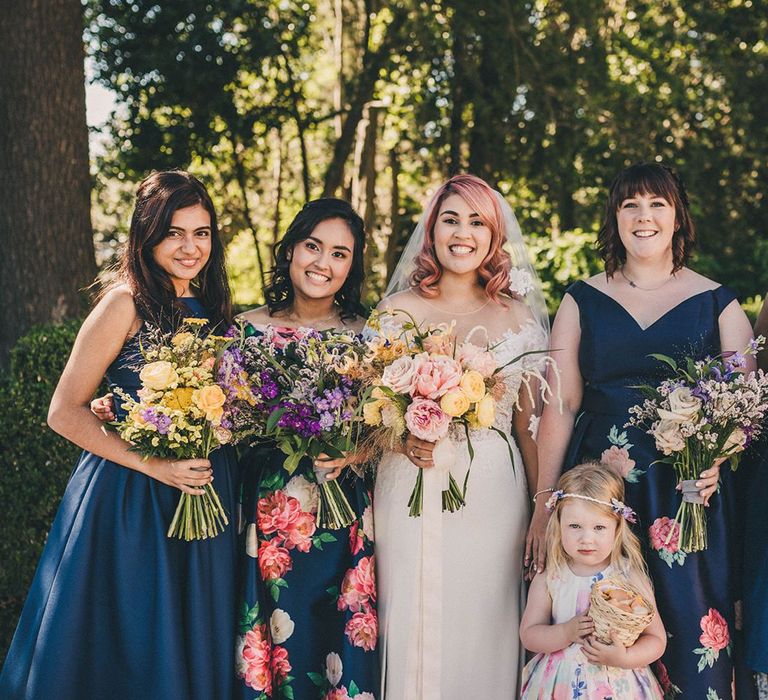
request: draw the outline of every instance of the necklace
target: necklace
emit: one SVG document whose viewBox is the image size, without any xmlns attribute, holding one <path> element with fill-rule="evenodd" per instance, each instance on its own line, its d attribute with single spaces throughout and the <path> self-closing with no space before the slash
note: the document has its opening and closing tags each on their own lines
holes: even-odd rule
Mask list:
<svg viewBox="0 0 768 700">
<path fill-rule="evenodd" d="M 625 280 L 631 288 L 637 289 L 643 291 L 656 291 L 664 286 L 674 278 L 674 273 L 665 280 L 660 284 L 654 287 L 643 287 L 639 285 L 629 278 L 624 271 L 623 267 L 619 268 L 620 273 Z"/>
<path fill-rule="evenodd" d="M 450 313 L 454 316 L 458 316 L 471 315 L 477 313 L 483 309 L 489 304 L 491 300 L 490 298 L 480 306 L 472 310 L 463 312 L 456 311 L 448 312 L 441 308 L 437 305 L 432 303 L 424 297 L 421 297 L 422 301 L 423 301 L 429 306 L 443 313 Z"/>
<path fill-rule="evenodd" d="M 310 322 L 306 322 L 296 317 L 292 311 L 286 315 L 287 320 L 297 323 L 300 326 L 316 328 L 324 325 L 332 321 L 339 321 L 338 313 L 338 309 L 334 308 L 333 313 L 327 317 L 320 319 L 313 320 Z"/>
</svg>

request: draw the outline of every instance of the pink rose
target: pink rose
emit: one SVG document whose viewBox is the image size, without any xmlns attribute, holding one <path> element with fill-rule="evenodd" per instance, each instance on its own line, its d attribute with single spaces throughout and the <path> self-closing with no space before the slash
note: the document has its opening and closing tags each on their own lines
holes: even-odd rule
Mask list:
<svg viewBox="0 0 768 700">
<path fill-rule="evenodd" d="M 265 625 L 260 625 L 245 634 L 245 642 L 242 652 L 242 663 L 241 667 L 246 685 L 258 691 L 264 691 L 269 695 L 272 691 L 272 674 L 270 668 L 270 644 L 266 636 L 266 629 Z"/>
<path fill-rule="evenodd" d="M 412 395 L 433 399 L 439 398 L 448 391 L 458 387 L 463 373 L 460 363 L 450 357 L 441 355 L 429 357 L 426 353 L 421 353 L 414 358 L 414 369 Z"/>
<path fill-rule="evenodd" d="M 339 688 L 333 688 L 329 690 L 327 694 L 323 696 L 323 700 L 351 700 L 347 689 L 344 685 Z"/>
<path fill-rule="evenodd" d="M 679 549 L 679 543 L 680 527 L 678 523 L 667 517 L 661 517 L 656 519 L 649 528 L 649 534 L 652 548 L 656 550 L 665 550 L 675 554 Z M 671 531 L 672 533 L 668 543 L 666 541 Z"/>
<path fill-rule="evenodd" d="M 727 622 L 719 612 L 714 608 L 710 608 L 708 614 L 702 617 L 700 621 L 700 625 L 702 632 L 700 639 L 701 644 L 706 648 L 716 651 L 720 651 L 728 646 L 730 640 Z"/>
<path fill-rule="evenodd" d="M 287 650 L 283 647 L 279 646 L 274 646 L 272 650 L 271 664 L 270 665 L 273 681 L 278 684 L 287 677 L 292 668 L 289 662 Z"/>
<path fill-rule="evenodd" d="M 285 533 L 285 547 L 289 549 L 296 547 L 299 551 L 306 552 L 310 550 L 312 543 L 312 536 L 315 532 L 316 528 L 316 520 L 313 514 L 301 511 L 296 519 Z"/>
<path fill-rule="evenodd" d="M 277 545 L 272 541 L 262 541 L 258 551 L 258 560 L 262 578 L 266 580 L 270 580 L 282 578 L 286 572 L 291 570 L 292 566 L 291 558 L 287 549 Z"/>
<path fill-rule="evenodd" d="M 414 436 L 420 439 L 432 442 L 436 442 L 447 435 L 450 424 L 450 417 L 442 411 L 437 403 L 429 399 L 415 398 L 405 411 L 405 422 L 408 429 Z"/>
<path fill-rule="evenodd" d="M 259 529 L 265 534 L 289 530 L 301 513 L 301 507 L 298 499 L 286 496 L 282 490 L 277 490 L 259 500 L 257 506 L 257 518 Z"/>
<path fill-rule="evenodd" d="M 346 573 L 342 583 L 339 597 L 337 603 L 337 608 L 341 610 L 348 609 L 354 612 L 359 612 L 368 608 L 370 601 L 375 601 L 376 597 L 374 556 L 361 558 L 356 567 L 349 569 Z"/>
<path fill-rule="evenodd" d="M 402 356 L 397 359 L 390 365 L 385 368 L 382 374 L 381 384 L 386 387 L 399 394 L 411 394 L 413 385 L 414 373 L 414 362 L 412 358 L 407 356 Z"/>
<path fill-rule="evenodd" d="M 378 623 L 376 613 L 374 610 L 367 612 L 356 612 L 345 625 L 345 633 L 353 646 L 362 648 L 366 651 L 371 651 L 376 648 L 378 629 Z"/>
<path fill-rule="evenodd" d="M 362 549 L 364 545 L 364 539 L 359 520 L 353 523 L 350 528 L 350 550 L 353 555 L 358 554 Z"/>
<path fill-rule="evenodd" d="M 603 451 L 600 461 L 608 466 L 612 467 L 619 475 L 626 479 L 635 466 L 635 460 L 630 459 L 629 454 L 627 449 L 612 445 L 610 448 Z"/>
<path fill-rule="evenodd" d="M 458 350 L 457 355 L 457 359 L 465 369 L 474 370 L 478 372 L 485 378 L 491 377 L 498 366 L 498 364 L 493 354 L 471 343 L 464 343 Z"/>
</svg>

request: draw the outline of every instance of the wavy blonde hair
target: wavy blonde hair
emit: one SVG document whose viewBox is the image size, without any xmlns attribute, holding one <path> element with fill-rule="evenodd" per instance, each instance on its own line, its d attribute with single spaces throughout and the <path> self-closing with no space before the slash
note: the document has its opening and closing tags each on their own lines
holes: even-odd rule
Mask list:
<svg viewBox="0 0 768 700">
<path fill-rule="evenodd" d="M 488 253 L 478 269 L 478 275 L 488 297 L 502 305 L 510 283 L 509 273 L 512 265 L 510 256 L 503 248 L 506 238 L 504 219 L 494 191 L 488 184 L 478 177 L 468 174 L 459 174 L 452 177 L 440 186 L 429 204 L 424 229 L 424 243 L 415 260 L 415 268 L 410 281 L 412 287 L 417 287 L 425 297 L 434 297 L 437 293 L 436 286 L 442 275 L 442 268 L 437 258 L 434 243 L 434 230 L 442 202 L 450 195 L 457 194 L 477 213 L 479 218 L 491 232 L 491 240 Z"/>
<path fill-rule="evenodd" d="M 564 473 L 558 481 L 557 489 L 569 493 L 585 496 L 609 503 L 614 499 L 623 502 L 625 497 L 624 480 L 610 466 L 596 462 L 586 462 L 575 467 Z M 622 573 L 629 578 L 642 583 L 651 591 L 652 587 L 639 541 L 627 521 L 608 506 L 584 500 L 583 503 L 614 519 L 617 524 L 614 544 L 610 557 L 610 563 L 614 570 Z M 563 547 L 561 535 L 561 514 L 564 503 L 569 499 L 560 499 L 556 504 L 548 523 L 546 534 L 547 546 L 547 569 L 553 574 L 567 565 L 569 558 Z"/>
</svg>

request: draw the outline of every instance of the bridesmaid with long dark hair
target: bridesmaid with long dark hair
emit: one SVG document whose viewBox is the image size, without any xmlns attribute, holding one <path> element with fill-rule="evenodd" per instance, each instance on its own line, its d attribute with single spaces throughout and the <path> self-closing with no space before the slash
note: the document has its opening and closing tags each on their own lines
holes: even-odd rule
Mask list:
<svg viewBox="0 0 768 700">
<path fill-rule="evenodd" d="M 230 322 L 230 299 L 214 207 L 202 183 L 187 173 L 177 171 L 153 173 L 139 185 L 129 235 L 116 282 L 109 286 L 83 324 L 51 402 L 48 423 L 57 432 L 85 449 L 70 479 L 54 521 L 0 678 L 0 696 L 7 700 L 107 698 L 114 700 L 161 698 L 229 700 L 232 692 L 236 542 L 235 528 L 230 527 L 213 539 L 187 542 L 165 536 L 181 492 L 195 494 L 215 478 L 217 491 L 229 513 L 235 510 L 236 465 L 229 449 L 216 450 L 208 459 L 173 460 L 141 457 L 115 433 L 106 431 L 87 405 L 105 374 L 109 385 L 134 394 L 142 386 L 135 366 L 140 360 L 139 343 L 146 323 L 172 331 L 184 316 L 204 317 L 220 327 Z"/>
<path fill-rule="evenodd" d="M 372 700 L 378 686 L 377 621 L 373 545 L 373 524 L 370 491 L 363 478 L 347 467 L 346 459 L 302 459 L 292 476 L 283 469 L 284 454 L 274 446 L 266 445 L 249 450 L 242 458 L 244 539 L 241 555 L 241 582 L 240 625 L 236 656 L 240 698 L 251 700 L 255 697 L 340 698 L 352 694 L 361 700 Z M 360 301 L 365 237 L 362 219 L 345 201 L 329 198 L 309 202 L 297 215 L 276 249 L 276 263 L 265 295 L 268 304 L 242 315 L 256 333 L 268 330 L 289 339 L 298 328 L 361 331 L 366 312 Z M 357 517 L 351 526 L 336 530 L 321 528 L 315 522 L 318 497 L 317 478 L 336 478 Z"/>
</svg>

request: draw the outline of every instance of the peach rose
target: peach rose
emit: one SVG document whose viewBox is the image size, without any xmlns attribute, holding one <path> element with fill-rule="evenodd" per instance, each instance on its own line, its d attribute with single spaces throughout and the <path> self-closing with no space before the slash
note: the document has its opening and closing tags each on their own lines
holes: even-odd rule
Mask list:
<svg viewBox="0 0 768 700">
<path fill-rule="evenodd" d="M 669 394 L 668 399 L 670 407 L 669 411 L 662 409 L 657 410 L 661 419 L 677 423 L 684 423 L 686 422 L 695 423 L 702 405 L 702 401 L 697 397 L 693 396 L 689 387 L 678 387 Z"/>
<path fill-rule="evenodd" d="M 337 603 L 337 609 L 342 610 L 348 609 L 357 612 L 366 610 L 370 602 L 376 599 L 374 555 L 360 559 L 357 566 L 348 570 L 343 580 L 339 597 Z"/>
<path fill-rule="evenodd" d="M 213 422 L 218 422 L 223 414 L 223 406 L 226 400 L 226 396 L 220 387 L 215 385 L 208 385 L 194 391 L 192 395 L 192 401 L 201 411 L 205 413 L 206 420 Z"/>
<path fill-rule="evenodd" d="M 432 399 L 437 399 L 450 390 L 458 387 L 462 374 L 461 365 L 456 360 L 444 355 L 430 356 L 425 353 L 421 353 L 414 358 L 414 371 L 411 395 Z"/>
<path fill-rule="evenodd" d="M 170 362 L 166 361 L 156 361 L 145 365 L 139 375 L 140 379 L 145 386 L 156 391 L 161 391 L 166 389 L 178 382 L 178 375 Z"/>
<path fill-rule="evenodd" d="M 470 401 L 466 393 L 460 389 L 455 389 L 444 394 L 440 400 L 440 408 L 449 416 L 454 417 L 458 417 L 464 414 L 470 407 Z"/>
<path fill-rule="evenodd" d="M 628 475 L 634 469 L 636 462 L 629 457 L 628 449 L 614 445 L 603 452 L 600 459 L 601 462 L 611 467 L 620 475 L 625 479 Z"/>
<path fill-rule="evenodd" d="M 262 541 L 258 553 L 258 561 L 262 578 L 266 580 L 272 580 L 282 578 L 286 573 L 292 569 L 292 564 L 290 555 L 287 549 L 280 546 L 276 546 L 273 542 L 267 541 Z"/>
<path fill-rule="evenodd" d="M 663 419 L 656 426 L 652 432 L 657 448 L 667 455 L 681 451 L 685 448 L 685 440 L 680 431 L 680 423 L 675 421 Z"/>
<path fill-rule="evenodd" d="M 483 428 L 489 428 L 492 426 L 495 419 L 495 403 L 493 399 L 490 395 L 486 394 L 477 404 L 475 411 L 478 425 Z"/>
<path fill-rule="evenodd" d="M 376 648 L 378 629 L 378 623 L 376 614 L 374 610 L 367 612 L 356 612 L 348 621 L 345 626 L 345 633 L 353 646 L 362 648 L 366 651 L 372 651 Z"/>
<path fill-rule="evenodd" d="M 257 507 L 257 519 L 260 531 L 266 534 L 278 532 L 281 538 L 285 536 L 286 532 L 290 529 L 301 513 L 301 505 L 298 499 L 287 496 L 282 490 L 277 490 L 258 500 Z"/>
<path fill-rule="evenodd" d="M 346 687 L 342 686 L 339 688 L 332 688 L 323 696 L 323 700 L 351 700 Z"/>
<path fill-rule="evenodd" d="M 700 636 L 700 642 L 704 647 L 715 651 L 719 651 L 727 647 L 730 640 L 728 627 L 727 623 L 721 614 L 714 608 L 710 608 L 707 614 L 700 619 L 700 626 L 703 632 Z"/>
<path fill-rule="evenodd" d="M 470 402 L 475 403 L 480 401 L 486 394 L 485 382 L 482 374 L 475 370 L 468 370 L 463 375 L 460 382 L 460 386 L 462 390 L 466 395 Z"/>
<path fill-rule="evenodd" d="M 258 626 L 245 634 L 245 643 L 241 653 L 242 663 L 238 663 L 242 670 L 245 683 L 254 690 L 263 691 L 269 695 L 272 691 L 272 675 L 270 667 L 270 644 L 266 636 L 265 626 Z"/>
<path fill-rule="evenodd" d="M 450 418 L 433 400 L 422 398 L 415 398 L 408 407 L 405 414 L 405 422 L 408 429 L 414 436 L 420 439 L 432 442 L 436 442 L 447 435 L 450 424 Z"/>
<path fill-rule="evenodd" d="M 312 536 L 316 530 L 316 522 L 315 517 L 312 513 L 301 512 L 286 531 L 285 535 L 285 547 L 289 549 L 295 548 L 305 553 L 309 551 L 312 545 Z"/>
<path fill-rule="evenodd" d="M 292 669 L 288 656 L 287 650 L 283 647 L 279 646 L 272 647 L 272 654 L 270 664 L 270 668 L 274 683 L 278 684 L 287 677 Z"/>
</svg>

